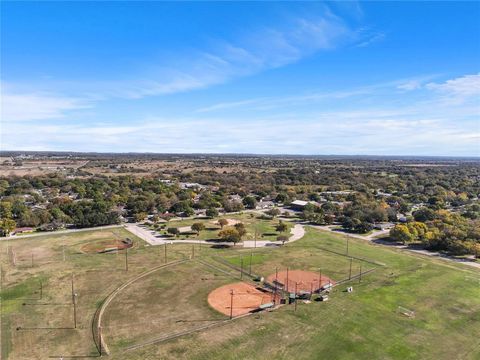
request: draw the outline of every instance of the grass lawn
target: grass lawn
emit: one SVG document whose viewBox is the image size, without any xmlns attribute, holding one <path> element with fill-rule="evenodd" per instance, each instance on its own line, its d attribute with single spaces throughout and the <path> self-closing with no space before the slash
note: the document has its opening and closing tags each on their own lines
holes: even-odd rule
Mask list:
<svg viewBox="0 0 480 360">
<path fill-rule="evenodd" d="M 190 226 L 194 223 L 199 222 L 205 224 L 205 230 L 201 231 L 199 235 L 193 232 L 189 233 L 181 234 L 176 238 L 177 240 L 186 239 L 215 240 L 219 240 L 218 234 L 222 228 L 216 223 L 219 218 L 238 220 L 243 223 L 247 229 L 247 233 L 243 239 L 246 240 L 253 240 L 255 237 L 255 232 L 257 232 L 257 240 L 275 240 L 281 233 L 277 232 L 275 228 L 279 221 L 277 218 L 270 220 L 260 219 L 258 214 L 250 213 L 244 213 L 242 214 L 237 214 L 222 216 L 212 219 L 188 219 L 176 221 L 171 221 L 165 224 L 165 229 L 161 230 L 160 233 L 166 236 L 170 236 L 166 231 L 167 228 L 172 227 L 180 228 Z M 290 235 L 290 230 L 293 226 L 291 222 L 284 221 L 288 228 L 284 234 Z"/>
<path fill-rule="evenodd" d="M 265 312 L 234 320 L 223 325 L 175 339 L 125 352 L 129 346 L 226 318 L 208 306 L 206 297 L 211 290 L 226 283 L 237 281 L 238 273 L 216 259 L 238 266 L 243 258 L 244 267 L 263 277 L 286 268 L 319 271 L 337 281 L 349 277 L 350 257 L 345 256 L 346 242 L 344 235 L 308 229 L 303 239 L 279 248 L 245 249 L 241 248 L 215 249 L 204 245 L 195 247 L 196 259 L 156 271 L 127 287 L 111 302 L 105 313 L 104 336 L 112 352 L 110 359 L 311 359 L 321 358 L 342 359 L 480 359 L 480 271 L 463 265 L 425 257 L 351 238 L 349 242 L 349 256 L 353 257 L 352 274 L 373 269 L 359 281 L 340 285 L 334 289 L 328 302 L 299 303 L 296 313 L 293 306 L 284 306 L 272 312 Z M 91 329 L 93 316 L 105 297 L 118 286 L 165 261 L 163 246 L 150 247 L 121 227 L 105 230 L 53 235 L 0 242 L 0 262 L 2 269 L 2 359 L 41 359 L 58 356 L 97 356 Z M 127 237 L 134 240 L 134 247 L 128 251 L 129 271 L 125 271 L 125 253 L 111 254 L 85 254 L 79 250 L 88 242 Z M 192 251 L 192 245 L 175 244 L 167 246 L 168 260 L 188 259 Z M 71 273 L 75 274 L 75 290 L 78 294 L 78 327 L 72 330 Z M 247 214 L 228 217 L 242 219 L 251 233 L 256 221 Z M 270 232 L 272 224 L 262 220 L 257 226 L 263 233 Z M 399 306 L 415 311 L 415 317 L 408 317 L 400 313 Z M 6 245 L 13 247 L 16 259 L 15 267 Z M 344 292 L 346 286 L 353 286 L 353 293 Z M 214 265 L 217 270 L 204 265 L 201 261 Z"/>
</svg>

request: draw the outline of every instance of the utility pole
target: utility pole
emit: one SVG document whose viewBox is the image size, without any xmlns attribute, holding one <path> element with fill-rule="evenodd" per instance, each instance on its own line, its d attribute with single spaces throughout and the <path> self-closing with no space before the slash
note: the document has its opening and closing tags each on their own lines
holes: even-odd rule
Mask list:
<svg viewBox="0 0 480 360">
<path fill-rule="evenodd" d="M 350 258 L 350 263 L 349 276 L 349 280 L 351 279 L 352 269 L 352 264 L 353 258 Z"/>
<path fill-rule="evenodd" d="M 231 298 L 230 315 L 230 319 L 234 318 L 233 317 L 233 293 L 234 295 L 233 288 L 230 292 Z"/>
</svg>

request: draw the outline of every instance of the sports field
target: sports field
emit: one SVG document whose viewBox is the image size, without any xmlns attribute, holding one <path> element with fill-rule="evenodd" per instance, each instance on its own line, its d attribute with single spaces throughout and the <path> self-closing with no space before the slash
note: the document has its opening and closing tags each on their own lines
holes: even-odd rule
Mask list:
<svg viewBox="0 0 480 360">
<path fill-rule="evenodd" d="M 361 240 L 350 239 L 348 257 L 343 236 L 309 229 L 303 239 L 279 248 L 245 249 L 240 248 L 216 249 L 206 246 L 181 244 L 167 245 L 167 260 L 164 246 L 150 247 L 121 227 L 112 229 L 0 242 L 2 277 L 2 359 L 39 359 L 61 357 L 98 357 L 98 331 L 95 327 L 99 310 L 104 307 L 101 334 L 112 359 L 261 359 L 265 358 L 292 359 L 332 358 L 338 359 L 478 359 L 480 354 L 480 292 L 480 271 L 463 266 L 370 244 Z M 276 273 L 283 274 L 287 268 L 294 279 L 296 270 L 319 274 L 338 283 L 327 302 L 297 303 L 297 310 L 291 305 L 230 320 L 227 312 L 216 311 L 208 302 L 209 294 L 223 286 L 243 282 L 255 287 L 254 276 L 267 277 Z M 86 253 L 81 250 L 88 244 L 128 238 L 134 241 L 132 248 L 114 253 Z M 77 325 L 75 329 L 72 295 L 72 273 L 76 301 Z M 104 301 L 123 284 L 127 284 L 103 307 Z M 353 293 L 345 293 L 346 286 L 353 286 Z"/>
</svg>

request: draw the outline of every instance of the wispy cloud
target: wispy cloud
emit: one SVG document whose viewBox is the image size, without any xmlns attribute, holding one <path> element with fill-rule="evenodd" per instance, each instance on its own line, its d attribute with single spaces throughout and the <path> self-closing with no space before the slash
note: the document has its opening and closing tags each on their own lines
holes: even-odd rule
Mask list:
<svg viewBox="0 0 480 360">
<path fill-rule="evenodd" d="M 427 89 L 435 91 L 439 93 L 443 96 L 446 101 L 458 103 L 463 103 L 469 99 L 476 98 L 477 103 L 480 95 L 480 73 L 477 74 L 467 75 L 453 79 L 448 80 L 442 83 L 436 83 L 432 82 L 425 85 Z"/>
<path fill-rule="evenodd" d="M 354 46 L 359 47 L 361 47 L 360 48 L 369 46 L 376 43 L 383 41 L 386 37 L 386 34 L 383 32 L 377 32 L 370 36 L 366 39 L 361 41 Z"/>
<path fill-rule="evenodd" d="M 211 46 L 201 50 L 192 50 L 186 57 L 179 54 L 174 63 L 166 63 L 156 68 L 151 68 L 150 73 L 143 75 L 149 78 L 131 81 L 122 79 L 96 84 L 96 89 L 101 89 L 110 96 L 133 98 L 174 93 L 204 88 L 214 85 L 223 83 L 235 78 L 252 75 L 265 70 L 284 66 L 298 61 L 318 51 L 331 49 L 353 37 L 353 31 L 339 18 L 326 11 L 322 16 L 306 18 L 292 18 L 285 24 L 276 28 L 272 27 L 255 29 L 234 40 L 213 40 Z"/>
<path fill-rule="evenodd" d="M 71 97 L 67 97 L 49 93 L 12 93 L 2 86 L 1 103 L 1 115 L 2 121 L 30 121 L 48 119 L 58 119 L 64 117 L 69 111 L 82 109 L 89 106 L 85 100 Z"/>
</svg>

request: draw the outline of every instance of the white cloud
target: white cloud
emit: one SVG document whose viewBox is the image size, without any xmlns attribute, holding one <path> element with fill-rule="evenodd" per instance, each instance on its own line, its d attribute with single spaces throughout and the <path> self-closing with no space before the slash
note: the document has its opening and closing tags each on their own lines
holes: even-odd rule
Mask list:
<svg viewBox="0 0 480 360">
<path fill-rule="evenodd" d="M 77 89 L 81 89 L 85 92 L 92 93 L 101 98 L 106 97 L 140 98 L 148 96 L 161 95 L 200 89 L 223 83 L 235 78 L 252 75 L 262 71 L 291 64 L 319 51 L 331 49 L 352 38 L 354 33 L 341 19 L 326 11 L 321 15 L 308 17 L 294 17 L 283 22 L 281 26 L 252 29 L 232 40 L 212 40 L 210 45 L 204 44 L 204 48 L 190 50 L 185 54 L 178 53 L 170 60 L 163 59 L 155 66 L 151 66 L 142 73 L 137 73 L 134 79 L 121 79 L 106 81 L 90 82 L 77 85 Z"/>
<path fill-rule="evenodd" d="M 442 83 L 435 83 L 433 82 L 426 84 L 426 88 L 437 92 L 443 95 L 445 100 L 460 103 L 465 101 L 475 96 L 477 102 L 480 95 L 480 73 L 477 74 L 467 75 L 446 81 Z"/>
<path fill-rule="evenodd" d="M 4 91 L 1 95 L 1 117 L 2 121 L 27 121 L 49 119 L 56 119 L 64 117 L 68 111 L 81 109 L 88 107 L 85 101 L 75 98 L 59 96 L 53 94 L 31 93 L 8 93 Z"/>
</svg>

